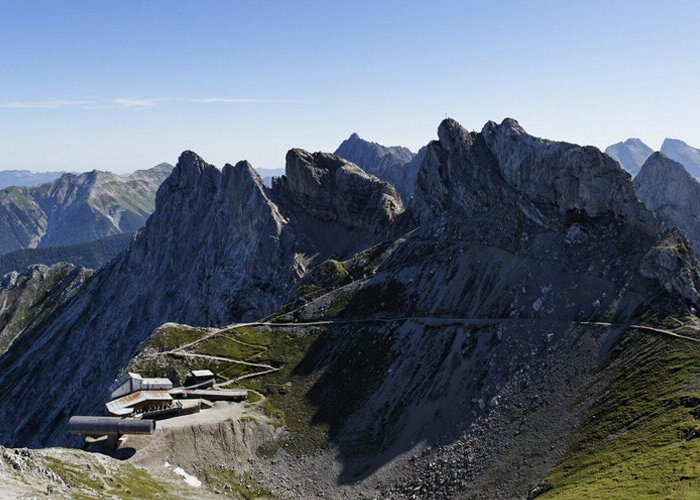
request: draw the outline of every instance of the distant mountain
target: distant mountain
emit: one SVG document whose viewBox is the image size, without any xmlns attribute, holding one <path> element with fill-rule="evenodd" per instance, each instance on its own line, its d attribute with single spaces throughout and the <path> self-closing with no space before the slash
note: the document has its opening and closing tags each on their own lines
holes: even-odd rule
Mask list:
<svg viewBox="0 0 700 500">
<path fill-rule="evenodd" d="M 617 160 L 624 169 L 634 176 L 638 174 L 643 164 L 653 153 L 653 149 L 648 146 L 639 139 L 635 138 L 630 138 L 625 141 L 617 143 L 607 147 L 605 153 Z"/>
<path fill-rule="evenodd" d="M 65 173 L 64 171 L 50 172 L 32 172 L 28 170 L 5 170 L 0 172 L 0 189 L 11 186 L 34 186 L 49 182 L 59 177 Z"/>
<path fill-rule="evenodd" d="M 256 170 L 262 179 L 264 183 L 267 187 L 271 187 L 272 183 L 272 178 L 277 177 L 281 177 L 285 172 L 285 168 L 256 168 Z"/>
<path fill-rule="evenodd" d="M 335 154 L 357 165 L 367 172 L 395 186 L 405 203 L 413 196 L 417 173 L 425 151 L 421 150 L 417 155 L 405 147 L 397 146 L 390 147 L 367 141 L 359 137 L 358 133 L 353 133 L 350 137 L 341 143 Z"/>
<path fill-rule="evenodd" d="M 678 227 L 686 233 L 693 245 L 696 255 L 700 256 L 700 183 L 679 163 L 671 159 L 662 153 L 656 152 L 646 161 L 638 175 L 634 179 L 633 184 L 638 197 L 648 208 L 662 218 L 668 225 Z"/>
<path fill-rule="evenodd" d="M 683 165 L 690 174 L 695 177 L 700 177 L 700 149 L 692 147 L 681 140 L 666 138 L 663 143 L 660 151 L 673 160 Z"/>
<path fill-rule="evenodd" d="M 96 240 L 71 245 L 32 249 L 22 249 L 0 256 L 0 276 L 12 271 L 20 271 L 34 264 L 40 264 L 50 266 L 61 262 L 65 262 L 91 269 L 98 269 L 111 260 L 128 247 L 133 234 L 129 233 L 121 233 Z"/>
<path fill-rule="evenodd" d="M 26 248 L 40 248 L 73 244 L 95 240 L 119 233 L 130 233 L 141 227 L 154 208 L 156 190 L 173 169 L 171 165 L 164 163 L 147 170 L 137 171 L 126 178 L 110 172 L 93 171 L 81 174 L 65 174 L 51 182 L 33 187 L 9 187 L 0 191 L 0 255 Z"/>
</svg>

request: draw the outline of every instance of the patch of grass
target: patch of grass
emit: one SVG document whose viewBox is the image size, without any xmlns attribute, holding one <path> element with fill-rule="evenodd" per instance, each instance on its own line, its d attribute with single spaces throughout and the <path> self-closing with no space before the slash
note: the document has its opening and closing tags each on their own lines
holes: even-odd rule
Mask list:
<svg viewBox="0 0 700 500">
<path fill-rule="evenodd" d="M 270 345 L 271 341 L 269 333 L 262 332 L 253 327 L 247 326 L 236 327 L 226 331 L 226 333 L 234 336 L 239 340 L 253 345 L 264 346 Z"/>
<path fill-rule="evenodd" d="M 342 279 L 348 276 L 348 273 L 342 263 L 334 259 L 330 259 L 325 261 L 319 265 L 319 269 L 325 274 L 331 275 L 336 278 Z"/>
<path fill-rule="evenodd" d="M 45 456 L 44 462 L 48 469 L 60 477 L 68 485 L 73 488 L 79 489 L 87 493 L 104 491 L 104 486 L 95 473 L 90 473 L 90 469 L 82 468 L 62 460 L 55 457 Z"/>
<path fill-rule="evenodd" d="M 237 360 L 246 360 L 253 356 L 263 351 L 263 348 L 258 348 L 245 344 L 239 342 L 227 334 L 218 334 L 193 346 L 192 352 L 210 355 L 225 357 Z"/>
<path fill-rule="evenodd" d="M 566 456 L 546 479 L 551 488 L 541 498 L 636 498 L 661 496 L 671 498 L 686 498 L 699 495 L 700 487 L 700 439 L 684 440 L 688 429 L 700 428 L 700 421 L 692 417 L 692 410 L 681 404 L 682 398 L 692 395 L 699 397 L 700 345 L 686 341 L 628 333 L 612 353 L 616 363 L 614 376 L 604 397 L 594 405 L 583 426 L 575 434 Z"/>
<path fill-rule="evenodd" d="M 182 325 L 175 326 L 166 326 L 159 329 L 148 341 L 148 345 L 153 347 L 161 351 L 165 351 L 174 349 L 195 341 L 201 338 L 206 334 L 206 329 L 189 327 Z"/>
<path fill-rule="evenodd" d="M 79 464 L 46 455 L 43 459 L 45 466 L 59 476 L 70 487 L 76 490 L 71 492 L 71 498 L 104 498 L 105 496 L 121 498 L 164 498 L 173 497 L 172 486 L 159 481 L 145 470 L 129 464 L 121 464 L 117 470 L 110 474 L 102 465 L 85 462 Z"/>
<path fill-rule="evenodd" d="M 250 404 L 254 404 L 260 401 L 263 398 L 256 392 L 250 391 L 248 394 L 247 403 Z"/>
<path fill-rule="evenodd" d="M 166 498 L 170 496 L 172 488 L 158 481 L 148 472 L 142 469 L 127 464 L 120 467 L 119 471 L 114 477 L 116 485 L 121 486 L 109 492 L 114 495 L 120 498 Z"/>
<path fill-rule="evenodd" d="M 284 424 L 284 419 L 285 415 L 283 411 L 272 404 L 269 399 L 266 399 L 262 402 L 261 407 L 265 414 L 271 418 L 270 423 L 275 426 L 280 426 Z"/>
<path fill-rule="evenodd" d="M 259 476 L 250 472 L 239 475 L 233 469 L 221 467 L 207 474 L 209 479 L 209 488 L 223 495 L 234 498 L 248 500 L 268 498 L 273 498 L 272 493 L 262 484 Z"/>
</svg>

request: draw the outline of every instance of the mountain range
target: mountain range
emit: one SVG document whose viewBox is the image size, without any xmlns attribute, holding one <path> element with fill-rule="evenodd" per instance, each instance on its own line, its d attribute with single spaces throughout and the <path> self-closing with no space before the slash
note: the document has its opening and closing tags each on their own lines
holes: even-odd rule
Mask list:
<svg viewBox="0 0 700 500">
<path fill-rule="evenodd" d="M 48 183 L 32 187 L 9 187 L 0 191 L 0 255 L 27 248 L 41 248 L 74 244 L 91 241 L 115 234 L 132 232 L 141 227 L 154 208 L 155 193 L 159 185 L 171 172 L 172 166 L 164 163 L 147 170 L 138 171 L 126 177 L 107 172 L 96 171 L 80 174 L 66 174 Z"/>
<path fill-rule="evenodd" d="M 247 161 L 217 169 L 193 152 L 185 151 L 155 197 L 155 210 L 124 251 L 84 282 L 73 296 L 37 325 L 27 325 L 0 359 L 0 443 L 9 446 L 77 445 L 65 430 L 69 415 L 98 413 L 104 403 L 104 389 L 122 370 L 138 370 L 146 375 L 181 374 L 194 366 L 211 369 L 264 398 L 246 421 L 199 426 L 191 431 L 198 444 L 219 435 L 226 445 L 207 447 L 208 457 L 191 464 L 202 477 L 214 472 L 203 464 L 236 464 L 238 473 L 253 472 L 274 493 L 296 497 L 522 497 L 546 494 L 599 497 L 620 490 L 639 496 L 656 488 L 652 475 L 663 474 L 665 491 L 681 496 L 698 486 L 697 475 L 686 479 L 667 456 L 694 423 L 680 399 L 697 393 L 696 367 L 700 356 L 693 312 L 700 306 L 700 274 L 690 241 L 680 229 L 669 228 L 656 204 L 647 207 L 636 197 L 659 158 L 647 161 L 635 186 L 616 161 L 599 150 L 530 136 L 514 119 L 487 123 L 480 132 L 470 132 L 450 118 L 438 125 L 437 138 L 421 150 L 419 163 L 409 150 L 381 147 L 352 136 L 334 154 L 289 150 L 283 175 L 267 186 Z M 379 176 L 416 180 L 400 191 Z M 175 438 L 164 458 L 183 460 Z M 689 464 L 698 453 L 697 441 L 688 441 Z M 225 440 L 238 431 L 246 438 L 235 446 Z"/>
<path fill-rule="evenodd" d="M 625 141 L 609 146 L 605 149 L 605 153 L 617 160 L 623 168 L 633 176 L 637 175 L 645 162 L 655 151 L 639 139 L 631 138 Z M 687 171 L 694 177 L 700 177 L 700 149 L 693 148 L 680 140 L 667 138 L 663 142 L 660 151 L 669 158 L 684 166 Z"/>
<path fill-rule="evenodd" d="M 46 172 L 34 172 L 27 170 L 2 170 L 0 173 L 0 189 L 11 186 L 35 186 L 49 182 L 59 177 L 65 173 L 64 171 Z"/>
</svg>

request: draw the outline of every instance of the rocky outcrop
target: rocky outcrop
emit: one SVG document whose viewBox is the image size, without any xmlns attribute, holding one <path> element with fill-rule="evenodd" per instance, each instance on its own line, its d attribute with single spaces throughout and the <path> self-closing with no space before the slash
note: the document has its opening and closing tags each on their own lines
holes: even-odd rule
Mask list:
<svg viewBox="0 0 700 500">
<path fill-rule="evenodd" d="M 618 161 L 623 168 L 633 176 L 637 175 L 645 161 L 652 155 L 654 151 L 639 139 L 635 138 L 630 138 L 622 142 L 620 142 L 609 146 L 605 149 L 605 153 Z"/>
<path fill-rule="evenodd" d="M 367 172 L 395 186 L 405 203 L 412 197 L 414 192 L 416 175 L 424 154 L 424 149 L 414 155 L 409 149 L 399 146 L 387 147 L 374 142 L 369 142 L 361 138 L 354 132 L 350 137 L 341 143 L 335 154 L 357 165 Z"/>
<path fill-rule="evenodd" d="M 286 175 L 274 180 L 273 188 L 311 216 L 324 221 L 336 222 L 343 225 L 376 233 L 385 232 L 387 225 L 404 210 L 400 198 L 394 187 L 365 172 L 353 164 L 337 156 L 324 153 L 311 153 L 298 149 L 293 149 L 286 154 Z"/>
<path fill-rule="evenodd" d="M 678 227 L 685 232 L 690 240 L 697 255 L 700 250 L 700 183 L 679 163 L 672 160 L 662 153 L 656 152 L 648 159 L 633 183 L 637 195 L 647 208 L 656 214 L 670 226 Z"/>
<path fill-rule="evenodd" d="M 663 235 L 659 242 L 654 245 L 645 255 L 640 266 L 640 272 L 644 277 L 657 280 L 669 292 L 674 292 L 679 294 L 688 301 L 696 306 L 700 306 L 700 297 L 698 293 L 700 286 L 700 274 L 697 263 L 690 252 L 691 246 L 685 235 L 675 227 Z"/>
<path fill-rule="evenodd" d="M 697 178 L 700 177 L 700 149 L 692 147 L 680 140 L 668 138 L 667 137 L 662 144 L 660 152 L 664 154 L 671 159 L 683 165 L 688 172 L 693 176 Z"/>
<path fill-rule="evenodd" d="M 10 345 L 24 330 L 38 326 L 60 307 L 67 302 L 78 292 L 90 275 L 92 271 L 67 263 L 58 263 L 51 266 L 41 265 L 33 265 L 20 272 L 11 272 L 5 275 L 0 283 L 0 355 L 6 351 Z"/>
<path fill-rule="evenodd" d="M 170 173 L 172 166 L 164 163 L 148 170 L 138 171 L 126 177 L 107 172 L 94 171 L 78 175 L 66 174 L 49 183 L 34 187 L 11 187 L 0 191 L 0 254 L 27 248 L 40 248 L 73 244 L 95 240 L 119 233 L 130 233 L 141 227 L 154 208 L 155 193 L 159 185 Z"/>
</svg>

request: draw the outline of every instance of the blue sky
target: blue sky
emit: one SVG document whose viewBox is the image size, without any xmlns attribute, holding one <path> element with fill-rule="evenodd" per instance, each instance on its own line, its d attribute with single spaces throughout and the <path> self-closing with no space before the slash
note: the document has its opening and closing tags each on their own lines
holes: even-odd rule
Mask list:
<svg viewBox="0 0 700 500">
<path fill-rule="evenodd" d="M 452 1 L 250 1 L 64 1 L 0 0 L 0 168 L 131 171 L 165 161 L 175 162 L 181 150 L 192 149 L 219 166 L 246 158 L 257 167 L 282 167 L 286 149 L 332 150 L 353 131 L 376 142 L 405 145 L 415 150 L 435 137 L 438 123 L 447 114 L 471 129 L 480 129 L 484 122 L 513 116 L 532 134 L 602 147 L 631 136 L 640 138 L 656 149 L 667 135 L 700 147 L 700 64 L 700 2 L 694 1 Z"/>
</svg>

